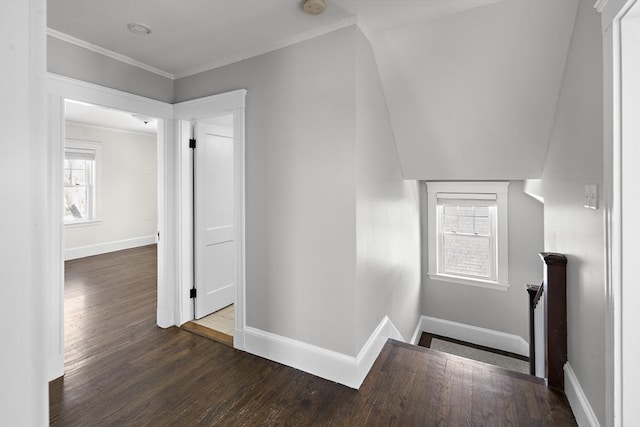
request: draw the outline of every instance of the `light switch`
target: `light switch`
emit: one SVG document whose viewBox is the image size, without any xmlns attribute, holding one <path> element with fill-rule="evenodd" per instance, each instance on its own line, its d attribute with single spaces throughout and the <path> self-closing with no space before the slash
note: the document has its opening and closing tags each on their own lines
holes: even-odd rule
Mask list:
<svg viewBox="0 0 640 427">
<path fill-rule="evenodd" d="M 597 184 L 586 184 L 584 190 L 584 207 L 592 209 L 598 209 L 598 197 Z"/>
</svg>

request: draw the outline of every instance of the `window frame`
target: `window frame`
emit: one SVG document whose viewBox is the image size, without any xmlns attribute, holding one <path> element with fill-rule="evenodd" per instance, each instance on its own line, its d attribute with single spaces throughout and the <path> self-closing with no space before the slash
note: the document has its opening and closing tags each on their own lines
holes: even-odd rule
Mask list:
<svg viewBox="0 0 640 427">
<path fill-rule="evenodd" d="M 70 139 L 66 139 L 64 149 L 63 161 L 66 160 L 67 152 L 73 151 L 80 152 L 92 152 L 94 156 L 93 185 L 93 196 L 92 217 L 88 219 L 69 221 L 63 218 L 64 224 L 66 228 L 70 228 L 94 225 L 102 223 L 102 191 L 102 143 L 100 142 Z M 65 185 L 63 181 L 63 198 L 65 193 L 64 189 Z"/>
<path fill-rule="evenodd" d="M 508 276 L 508 188 L 509 182 L 426 182 L 427 192 L 427 219 L 428 275 L 429 279 L 500 290 L 505 290 L 509 289 Z M 443 261 L 441 256 L 442 246 L 441 216 L 439 210 L 438 197 L 438 193 L 445 193 L 449 195 L 458 194 L 462 200 L 477 200 L 486 199 L 488 195 L 495 195 L 496 206 L 495 211 L 495 220 L 491 221 L 492 233 L 490 245 L 494 254 L 494 258 L 492 267 L 495 272 L 494 276 L 495 280 L 489 280 L 462 274 L 448 274 L 442 272 Z"/>
</svg>

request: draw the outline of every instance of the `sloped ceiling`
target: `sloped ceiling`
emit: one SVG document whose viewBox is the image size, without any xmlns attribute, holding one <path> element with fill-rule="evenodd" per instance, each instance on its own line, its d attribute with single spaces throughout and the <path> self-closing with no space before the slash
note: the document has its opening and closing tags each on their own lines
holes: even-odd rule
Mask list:
<svg viewBox="0 0 640 427">
<path fill-rule="evenodd" d="M 405 178 L 429 180 L 474 180 L 539 178 L 550 136 L 577 8 L 578 0 L 506 0 L 448 16 L 375 34 L 372 39 L 390 113 L 400 159 Z"/>
</svg>

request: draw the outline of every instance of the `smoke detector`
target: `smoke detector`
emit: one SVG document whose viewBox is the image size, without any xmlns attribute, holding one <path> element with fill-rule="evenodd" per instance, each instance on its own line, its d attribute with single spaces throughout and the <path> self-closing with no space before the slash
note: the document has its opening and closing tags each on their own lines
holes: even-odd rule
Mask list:
<svg viewBox="0 0 640 427">
<path fill-rule="evenodd" d="M 303 6 L 304 12 L 310 15 L 318 15 L 322 13 L 326 8 L 326 4 L 325 0 L 305 0 Z"/>
</svg>

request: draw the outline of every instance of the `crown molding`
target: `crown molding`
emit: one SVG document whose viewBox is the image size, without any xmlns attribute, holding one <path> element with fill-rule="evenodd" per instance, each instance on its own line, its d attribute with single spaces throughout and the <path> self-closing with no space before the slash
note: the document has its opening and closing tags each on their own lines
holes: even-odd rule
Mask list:
<svg viewBox="0 0 640 427">
<path fill-rule="evenodd" d="M 201 66 L 192 68 L 180 73 L 175 73 L 175 79 L 183 78 L 225 66 L 277 50 L 283 48 L 311 39 L 315 38 L 334 31 L 351 26 L 357 25 L 358 21 L 355 15 L 345 19 L 293 37 L 251 49 L 249 49 L 237 54 L 228 56 Z"/>
<path fill-rule="evenodd" d="M 66 42 L 83 48 L 130 65 L 137 67 L 169 79 L 174 79 L 174 75 L 165 71 L 141 62 L 129 57 L 110 50 L 85 41 L 61 32 L 47 27 L 47 34 L 50 36 Z"/>
<path fill-rule="evenodd" d="M 606 6 L 609 0 L 596 0 L 594 7 L 598 12 L 602 12 Z"/>
</svg>

